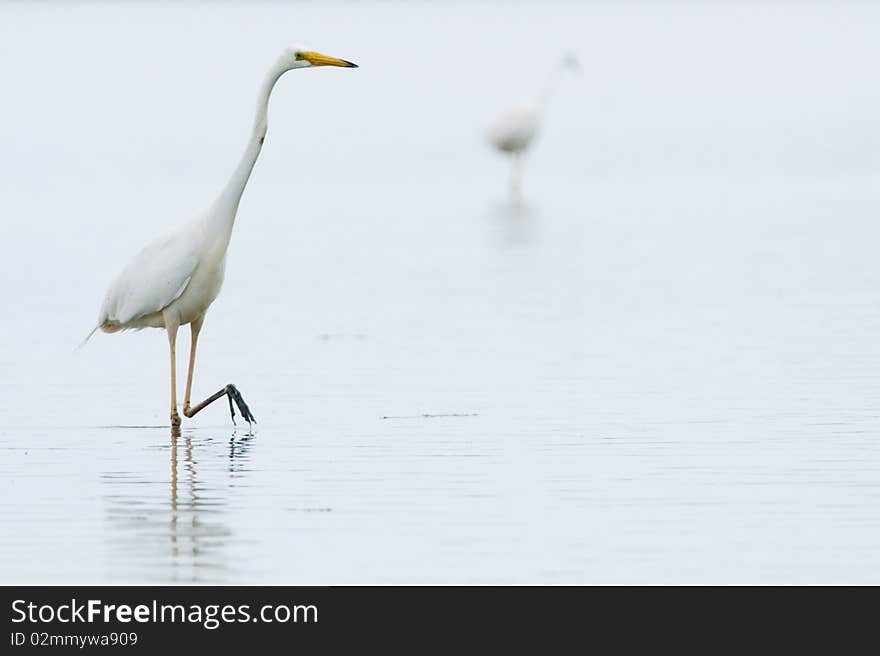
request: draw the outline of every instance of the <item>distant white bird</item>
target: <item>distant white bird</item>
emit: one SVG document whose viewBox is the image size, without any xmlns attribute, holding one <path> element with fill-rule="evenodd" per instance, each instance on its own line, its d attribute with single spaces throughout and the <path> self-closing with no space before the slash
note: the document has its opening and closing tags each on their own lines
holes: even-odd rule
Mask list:
<svg viewBox="0 0 880 656">
<path fill-rule="evenodd" d="M 548 103 L 563 73 L 567 70 L 579 70 L 578 60 L 572 54 L 566 54 L 554 69 L 537 102 L 527 107 L 508 111 L 499 115 L 492 123 L 487 134 L 490 145 L 512 158 L 511 173 L 511 191 L 515 196 L 519 194 L 521 179 L 521 160 L 536 136 Z"/>
<path fill-rule="evenodd" d="M 181 420 L 177 410 L 175 345 L 179 325 L 191 324 L 191 346 L 183 412 L 186 417 L 192 417 L 209 404 L 226 394 L 234 422 L 233 400 L 248 423 L 255 419 L 235 386 L 230 384 L 194 407 L 190 404 L 197 341 L 208 308 L 219 294 L 224 276 L 226 254 L 241 197 L 262 147 L 267 130 L 267 114 L 270 95 L 278 79 L 289 70 L 319 66 L 356 67 L 354 63 L 321 54 L 299 46 L 290 46 L 283 51 L 266 76 L 260 91 L 253 129 L 244 153 L 230 180 L 211 206 L 169 234 L 150 243 L 127 265 L 109 288 L 99 314 L 98 323 L 89 336 L 99 329 L 107 333 L 148 327 L 165 328 L 169 339 L 171 368 L 171 426 L 179 426 Z"/>
</svg>

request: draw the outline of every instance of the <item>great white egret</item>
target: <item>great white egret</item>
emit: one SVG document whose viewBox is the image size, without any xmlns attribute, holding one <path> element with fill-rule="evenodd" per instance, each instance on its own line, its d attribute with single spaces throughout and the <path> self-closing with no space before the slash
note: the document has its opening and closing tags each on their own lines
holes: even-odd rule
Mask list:
<svg viewBox="0 0 880 656">
<path fill-rule="evenodd" d="M 208 208 L 170 233 L 150 243 L 132 259 L 110 286 L 99 313 L 98 323 L 89 336 L 99 329 L 108 333 L 129 329 L 165 328 L 170 348 L 171 424 L 175 427 L 180 425 L 176 392 L 176 338 L 179 326 L 189 324 L 191 331 L 191 345 L 183 411 L 185 417 L 192 417 L 209 404 L 226 395 L 234 422 L 233 400 L 249 425 L 255 419 L 238 390 L 231 383 L 194 407 L 190 405 L 197 341 L 208 308 L 219 294 L 224 276 L 226 255 L 241 197 L 262 147 L 267 130 L 267 115 L 269 99 L 276 82 L 286 72 L 295 69 L 322 66 L 357 67 L 351 62 L 321 54 L 301 46 L 290 46 L 284 50 L 268 72 L 260 89 L 252 132 L 241 160 L 218 197 Z"/>
<path fill-rule="evenodd" d="M 566 70 L 577 71 L 580 65 L 574 55 L 567 53 L 553 70 L 537 101 L 525 107 L 508 111 L 498 115 L 489 128 L 487 136 L 491 146 L 512 158 L 511 171 L 511 190 L 514 196 L 518 196 L 520 190 L 522 158 L 537 134 L 549 101 L 561 77 Z"/>
</svg>

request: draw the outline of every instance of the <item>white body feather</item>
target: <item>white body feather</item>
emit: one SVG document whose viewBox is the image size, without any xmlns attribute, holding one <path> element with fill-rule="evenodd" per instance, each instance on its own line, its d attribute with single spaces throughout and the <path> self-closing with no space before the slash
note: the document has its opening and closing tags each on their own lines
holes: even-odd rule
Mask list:
<svg viewBox="0 0 880 656">
<path fill-rule="evenodd" d="M 98 324 L 106 330 L 154 327 L 160 328 L 165 326 L 163 311 L 169 309 L 177 312 L 181 324 L 189 323 L 203 315 L 219 294 L 224 277 L 226 248 L 209 237 L 206 227 L 206 216 L 201 216 L 171 233 L 152 242 L 136 255 L 110 286 L 99 314 Z"/>
<path fill-rule="evenodd" d="M 488 131 L 488 138 L 491 144 L 500 151 L 508 153 L 520 153 L 528 148 L 538 131 L 538 116 L 535 110 L 516 110 L 507 112 L 497 117 Z"/>
</svg>

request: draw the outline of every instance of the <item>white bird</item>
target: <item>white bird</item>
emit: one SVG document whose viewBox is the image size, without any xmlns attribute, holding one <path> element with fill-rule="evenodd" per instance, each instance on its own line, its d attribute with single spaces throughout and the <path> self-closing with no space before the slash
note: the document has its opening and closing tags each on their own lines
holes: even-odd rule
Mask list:
<svg viewBox="0 0 880 656">
<path fill-rule="evenodd" d="M 511 191 L 515 197 L 519 195 L 521 179 L 521 159 L 530 146 L 537 134 L 547 106 L 561 76 L 567 70 L 579 70 L 578 60 L 572 54 L 566 54 L 554 69 L 537 102 L 533 103 L 526 107 L 505 112 L 496 117 L 487 133 L 489 143 L 497 150 L 512 157 L 511 174 Z"/>
<path fill-rule="evenodd" d="M 321 54 L 300 46 L 290 46 L 284 50 L 268 72 L 260 90 L 253 128 L 243 156 L 228 182 L 214 202 L 208 208 L 167 235 L 153 241 L 133 258 L 109 287 L 99 314 L 98 323 L 89 336 L 99 329 L 108 333 L 129 329 L 165 328 L 170 348 L 171 423 L 174 428 L 181 422 L 177 409 L 175 344 L 178 328 L 189 323 L 191 331 L 191 346 L 183 412 L 186 417 L 192 417 L 209 404 L 226 394 L 234 422 L 233 400 L 248 423 L 255 419 L 235 386 L 230 384 L 194 407 L 190 405 L 197 341 L 208 308 L 219 294 L 224 276 L 226 256 L 240 200 L 263 144 L 267 130 L 267 115 L 269 99 L 276 82 L 286 72 L 295 69 L 322 66 L 357 67 L 354 63 Z"/>
</svg>

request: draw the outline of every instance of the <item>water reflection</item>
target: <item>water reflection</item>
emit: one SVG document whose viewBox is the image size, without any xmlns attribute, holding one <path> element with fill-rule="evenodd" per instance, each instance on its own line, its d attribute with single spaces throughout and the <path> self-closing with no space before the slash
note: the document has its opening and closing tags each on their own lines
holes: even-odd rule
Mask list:
<svg viewBox="0 0 880 656">
<path fill-rule="evenodd" d="M 229 485 L 222 485 L 223 479 L 240 476 L 247 470 L 244 466 L 253 443 L 251 435 L 238 438 L 234 433 L 228 442 L 174 429 L 167 444 L 144 449 L 150 455 L 168 449 L 168 479 L 159 474 L 160 469 L 150 470 L 104 472 L 102 482 L 107 488 L 107 524 L 111 533 L 109 541 L 112 552 L 111 570 L 114 578 L 128 581 L 159 580 L 178 582 L 205 582 L 227 580 L 236 573 L 229 551 L 235 533 L 226 518 L 230 500 Z M 154 458 L 141 459 L 149 464 Z"/>
<path fill-rule="evenodd" d="M 238 439 L 234 433 L 229 440 L 229 470 L 231 474 L 239 473 L 245 471 L 244 465 L 249 458 L 249 453 L 254 437 L 253 433 L 249 433 Z"/>
<path fill-rule="evenodd" d="M 170 529 L 169 533 L 172 547 L 171 557 L 172 563 L 177 563 L 180 559 L 179 527 L 178 522 L 180 515 L 178 504 L 179 499 L 178 462 L 178 442 L 180 435 L 180 429 L 173 426 L 171 437 L 171 504 Z M 185 465 L 187 472 L 187 485 L 188 497 L 191 501 L 192 507 L 195 508 L 197 498 L 195 488 L 196 474 L 192 457 L 192 441 L 188 436 L 185 440 Z M 193 536 L 197 535 L 196 526 L 196 515 L 194 511 L 191 516 L 191 524 L 189 532 Z M 198 555 L 198 551 L 195 538 L 192 540 L 191 555 L 194 563 Z"/>
<path fill-rule="evenodd" d="M 537 209 L 520 196 L 516 194 L 493 206 L 490 211 L 490 219 L 492 232 L 499 244 L 506 247 L 530 244 L 536 240 Z"/>
</svg>

